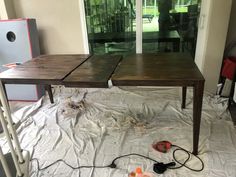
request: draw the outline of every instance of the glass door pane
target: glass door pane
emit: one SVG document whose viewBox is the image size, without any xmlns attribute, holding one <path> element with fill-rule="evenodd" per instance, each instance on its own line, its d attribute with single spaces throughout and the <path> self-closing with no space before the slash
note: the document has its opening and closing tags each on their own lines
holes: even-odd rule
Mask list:
<svg viewBox="0 0 236 177">
<path fill-rule="evenodd" d="M 84 0 L 87 26 L 88 36 L 90 49 L 90 53 L 97 54 L 102 54 L 106 53 L 115 54 L 124 54 L 135 53 L 136 44 L 135 41 L 136 38 L 135 33 L 135 16 L 136 18 L 135 9 L 135 0 Z"/>
<path fill-rule="evenodd" d="M 185 52 L 189 53 L 194 57 L 195 53 L 197 34 L 198 16 L 199 18 L 201 0 L 143 0 L 143 53 L 169 52 Z"/>
</svg>

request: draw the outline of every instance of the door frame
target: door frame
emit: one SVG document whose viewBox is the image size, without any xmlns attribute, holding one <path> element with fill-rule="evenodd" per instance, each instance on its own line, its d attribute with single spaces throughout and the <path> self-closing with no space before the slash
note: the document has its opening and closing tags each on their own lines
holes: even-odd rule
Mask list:
<svg viewBox="0 0 236 177">
<path fill-rule="evenodd" d="M 140 54 L 141 52 L 142 54 L 142 43 L 143 27 L 143 18 L 142 20 L 143 8 L 142 10 L 143 6 L 143 1 L 139 0 L 136 0 L 136 53 Z"/>
<path fill-rule="evenodd" d="M 82 37 L 84 54 L 88 54 L 90 53 L 89 50 L 88 32 L 87 30 L 86 19 L 85 11 L 84 0 L 78 0 L 79 6 L 80 17 L 81 25 Z"/>
</svg>

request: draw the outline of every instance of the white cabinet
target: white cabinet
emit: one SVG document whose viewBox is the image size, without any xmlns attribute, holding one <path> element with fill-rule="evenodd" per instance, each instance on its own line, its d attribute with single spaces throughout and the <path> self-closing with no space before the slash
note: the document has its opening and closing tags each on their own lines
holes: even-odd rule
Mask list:
<svg viewBox="0 0 236 177">
<path fill-rule="evenodd" d="M 1 20 L 0 23 L 0 73 L 8 68 L 3 67 L 4 64 L 19 62 L 22 63 L 35 57 L 40 55 L 38 36 L 37 28 L 35 19 L 16 19 L 12 20 Z M 21 85 L 7 84 L 6 87 L 7 95 L 9 100 L 20 100 L 35 101 L 39 99 L 43 94 L 43 90 L 40 86 L 32 85 Z"/>
</svg>

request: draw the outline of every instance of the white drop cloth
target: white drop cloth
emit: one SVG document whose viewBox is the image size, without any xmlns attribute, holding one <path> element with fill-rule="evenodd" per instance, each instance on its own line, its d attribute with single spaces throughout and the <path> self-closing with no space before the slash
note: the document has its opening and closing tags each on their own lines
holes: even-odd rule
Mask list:
<svg viewBox="0 0 236 177">
<path fill-rule="evenodd" d="M 30 151 L 33 158 L 39 159 L 41 169 L 59 159 L 63 159 L 69 164 L 75 167 L 79 165 L 108 165 L 117 156 L 130 153 L 137 153 L 151 157 L 166 163 L 172 161 L 172 151 L 166 154 L 162 154 L 152 149 L 151 145 L 155 141 L 166 140 L 192 151 L 192 90 L 188 89 L 187 102 L 187 109 L 181 110 L 181 93 L 179 88 L 151 88 L 137 87 L 121 88 L 113 87 L 109 89 L 66 89 L 62 87 L 58 87 L 54 91 L 55 104 L 50 104 L 49 99 L 45 98 L 32 105 L 24 107 L 13 114 L 14 119 L 20 120 L 21 124 L 17 131 L 19 136 L 22 148 Z M 165 174 L 154 176 L 167 177 L 236 177 L 236 132 L 226 109 L 226 100 L 217 98 L 205 93 L 203 106 L 200 141 L 199 144 L 200 156 L 205 163 L 205 170 L 199 173 L 183 168 L 176 170 L 168 170 Z M 117 164 L 119 169 L 89 169 L 73 170 L 61 163 L 59 163 L 41 172 L 37 171 L 36 161 L 31 162 L 31 176 L 52 177 L 127 177 L 129 172 L 140 166 L 146 171 L 152 172 L 152 161 L 137 157 L 121 158 Z M 199 168 L 199 163 L 194 157 L 188 165 L 194 168 Z M 5 139 L 1 138 L 0 143 L 4 145 Z M 5 145 L 3 150 L 8 149 Z"/>
</svg>

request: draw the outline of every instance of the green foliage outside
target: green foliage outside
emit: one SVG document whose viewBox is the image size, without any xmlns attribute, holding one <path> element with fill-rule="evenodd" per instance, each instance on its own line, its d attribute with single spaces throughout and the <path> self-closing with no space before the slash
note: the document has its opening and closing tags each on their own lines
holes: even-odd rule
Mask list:
<svg viewBox="0 0 236 177">
<path fill-rule="evenodd" d="M 159 14 L 158 9 L 159 8 L 150 7 L 145 8 L 147 9 L 143 8 L 143 14 L 150 14 L 155 15 L 155 11 L 156 11 L 156 15 L 158 15 Z M 176 7 L 174 11 L 173 9 L 172 12 L 187 12 L 188 8 L 187 10 L 187 7 Z"/>
<path fill-rule="evenodd" d="M 192 4 L 196 4 L 200 2 L 200 0 L 172 0 L 172 3 L 178 5 L 183 5 L 184 6 Z M 149 6 L 154 6 L 155 5 L 155 1 L 156 1 L 157 4 L 158 0 L 148 0 L 143 0 L 143 4 L 145 4 L 146 1 L 146 5 Z"/>
</svg>

